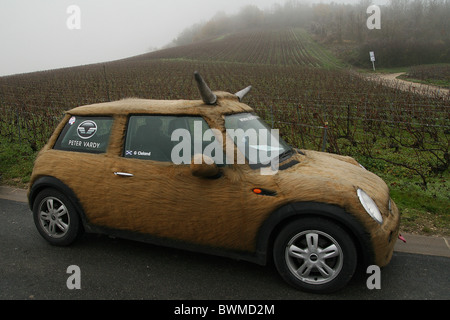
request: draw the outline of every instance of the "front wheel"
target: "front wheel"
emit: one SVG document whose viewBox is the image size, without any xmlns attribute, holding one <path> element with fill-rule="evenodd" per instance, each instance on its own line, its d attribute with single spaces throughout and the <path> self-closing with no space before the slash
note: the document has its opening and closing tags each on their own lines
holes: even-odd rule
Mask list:
<svg viewBox="0 0 450 320">
<path fill-rule="evenodd" d="M 320 293 L 329 293 L 339 290 L 349 282 L 355 272 L 357 261 L 357 255 L 354 243 L 348 233 L 337 224 L 328 220 L 320 218 L 304 218 L 287 225 L 279 234 L 274 243 L 274 261 L 280 275 L 290 284 L 304 291 Z"/>
<path fill-rule="evenodd" d="M 36 196 L 33 208 L 33 215 L 35 224 L 40 234 L 49 242 L 54 245 L 64 246 L 69 245 L 75 241 L 82 231 L 82 226 L 77 212 L 75 208 L 67 197 L 59 191 L 52 189 L 45 189 Z"/>
</svg>

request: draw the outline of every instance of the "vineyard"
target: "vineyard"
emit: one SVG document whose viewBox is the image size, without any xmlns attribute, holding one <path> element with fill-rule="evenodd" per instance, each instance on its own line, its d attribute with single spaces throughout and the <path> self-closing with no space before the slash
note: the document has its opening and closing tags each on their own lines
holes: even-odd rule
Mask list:
<svg viewBox="0 0 450 320">
<path fill-rule="evenodd" d="M 193 77 L 193 71 L 198 70 L 213 90 L 235 92 L 249 85 L 253 85 L 253 91 L 244 100 L 268 123 L 279 129 L 283 138 L 296 147 L 319 150 L 353 156 L 365 166 L 379 174 L 391 177 L 390 185 L 395 186 L 397 180 L 408 179 L 416 181 L 424 189 L 429 188 L 429 177 L 448 176 L 450 160 L 450 97 L 438 97 L 384 86 L 379 82 L 370 81 L 346 69 L 324 49 L 313 43 L 304 31 L 299 29 L 261 30 L 229 35 L 192 45 L 168 49 L 114 62 L 5 77 L 0 77 L 0 133 L 3 141 L 19 142 L 36 151 L 41 148 L 60 120 L 64 111 L 80 105 L 132 97 L 155 99 L 200 99 Z M 449 184 L 443 177 L 439 189 L 449 195 Z"/>
<path fill-rule="evenodd" d="M 132 60 L 163 59 L 183 59 L 204 61 L 258 64 L 281 65 L 298 65 L 308 67 L 339 67 L 344 65 L 325 49 L 315 43 L 304 29 L 294 28 L 286 29 L 258 29 L 247 31 L 242 31 L 210 39 L 202 42 L 164 50 L 136 57 Z"/>
</svg>

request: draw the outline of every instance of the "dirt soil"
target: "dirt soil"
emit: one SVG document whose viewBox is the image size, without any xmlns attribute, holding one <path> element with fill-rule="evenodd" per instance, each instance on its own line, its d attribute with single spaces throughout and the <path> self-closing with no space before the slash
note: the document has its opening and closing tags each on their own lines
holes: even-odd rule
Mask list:
<svg viewBox="0 0 450 320">
<path fill-rule="evenodd" d="M 436 97 L 445 97 L 449 98 L 450 94 L 450 90 L 448 89 L 430 85 L 412 82 L 400 79 L 396 79 L 405 73 L 399 73 L 387 74 L 377 73 L 367 75 L 367 78 L 371 79 L 375 81 L 381 81 L 385 85 L 393 88 L 397 88 L 403 91 L 411 91 L 430 96 Z"/>
</svg>

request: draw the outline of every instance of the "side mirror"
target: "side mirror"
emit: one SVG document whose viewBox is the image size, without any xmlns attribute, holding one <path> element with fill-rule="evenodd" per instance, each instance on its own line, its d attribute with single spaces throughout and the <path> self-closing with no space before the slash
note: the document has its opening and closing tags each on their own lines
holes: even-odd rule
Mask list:
<svg viewBox="0 0 450 320">
<path fill-rule="evenodd" d="M 204 178 L 212 178 L 218 176 L 220 171 L 218 167 L 210 157 L 201 154 L 197 154 L 192 157 L 192 160 L 190 166 L 191 172 L 193 176 Z"/>
</svg>

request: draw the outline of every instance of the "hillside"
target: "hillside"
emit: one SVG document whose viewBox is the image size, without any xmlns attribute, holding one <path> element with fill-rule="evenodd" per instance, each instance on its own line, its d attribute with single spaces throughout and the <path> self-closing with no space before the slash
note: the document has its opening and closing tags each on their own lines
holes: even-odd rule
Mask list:
<svg viewBox="0 0 450 320">
<path fill-rule="evenodd" d="M 254 88 L 252 96 L 256 105 L 263 105 L 273 97 L 293 97 L 304 96 L 305 92 L 340 86 L 344 83 L 351 89 L 351 82 L 339 80 L 334 83 L 334 79 L 346 79 L 352 76 L 338 70 L 344 65 L 325 49 L 313 41 L 304 29 L 296 28 L 282 29 L 255 29 L 243 32 L 238 32 L 188 45 L 162 50 L 112 62 L 4 77 L 0 78 L 0 102 L 3 107 L 4 119 L 8 118 L 8 109 L 23 110 L 24 114 L 28 112 L 50 113 L 56 110 L 66 110 L 79 105 L 120 99 L 128 97 L 137 97 L 157 99 L 198 99 L 197 88 L 193 81 L 193 73 L 196 69 L 201 72 L 214 90 L 237 91 L 251 84 Z M 51 116 L 44 120 L 47 125 L 40 126 L 42 132 L 34 132 L 32 139 L 38 139 L 38 145 L 42 145 L 49 133 L 44 128 L 51 128 L 55 121 Z M 30 126 L 36 123 L 26 122 Z M 323 80 L 328 77 L 328 81 Z"/>
<path fill-rule="evenodd" d="M 276 29 L 262 28 L 247 30 L 223 35 L 187 45 L 161 50 L 132 58 L 127 60 L 132 61 L 136 61 L 160 59 L 182 59 L 196 61 L 225 62 L 259 64 L 270 65 L 293 65 L 309 67 L 324 67 L 331 68 L 344 66 L 341 62 L 337 59 L 326 49 L 313 41 L 307 31 L 301 28 L 280 28 Z"/>
<path fill-rule="evenodd" d="M 171 48 L 112 62 L 4 77 L 0 77 L 1 134 L 14 139 L 18 129 L 10 124 L 19 121 L 18 126 L 22 127 L 21 138 L 27 140 L 38 148 L 43 145 L 59 119 L 61 112 L 80 105 L 132 97 L 156 99 L 199 99 L 198 93 L 193 78 L 193 72 L 198 69 L 213 89 L 235 92 L 249 85 L 253 86 L 252 94 L 247 97 L 247 102 L 265 117 L 284 125 L 296 119 L 302 122 L 301 130 L 308 138 L 292 132 L 291 143 L 301 147 L 321 148 L 321 129 L 327 122 L 336 129 L 335 138 L 328 133 L 329 143 L 326 149 L 342 154 L 347 147 L 339 146 L 337 137 L 341 135 L 347 136 L 351 133 L 340 132 L 348 122 L 342 123 L 349 106 L 366 108 L 364 116 L 385 117 L 381 120 L 393 123 L 409 123 L 408 113 L 385 116 L 378 112 L 371 115 L 368 108 L 391 108 L 392 103 L 406 106 L 410 104 L 421 105 L 436 104 L 438 118 L 430 118 L 424 114 L 420 118 L 420 125 L 448 125 L 441 110 L 446 110 L 446 101 L 433 96 L 429 97 L 418 96 L 413 92 L 404 92 L 398 88 L 388 88 L 360 77 L 346 70 L 341 62 L 321 46 L 314 42 L 306 31 L 300 28 L 255 28 L 201 41 L 197 43 Z M 442 161 L 448 168 L 448 163 L 440 153 L 435 167 L 440 166 Z M 276 112 L 270 116 L 267 111 L 269 107 Z M 434 106 L 420 111 L 434 110 Z M 351 119 L 358 119 L 354 113 Z M 374 124 L 378 119 L 371 119 Z M 301 106 L 298 110 L 291 108 Z M 420 114 L 416 110 L 415 117 Z"/>
<path fill-rule="evenodd" d="M 238 13 L 231 15 L 220 12 L 207 21 L 195 24 L 184 30 L 172 41 L 172 45 L 179 46 L 211 39 L 220 39 L 230 34 L 240 33 L 245 30 L 269 28 L 273 30 L 289 28 L 307 30 L 317 42 L 326 46 L 336 55 L 351 65 L 364 68 L 370 66 L 368 55 L 369 51 L 375 51 L 377 58 L 377 64 L 379 68 L 408 67 L 414 65 L 450 63 L 450 2 L 446 0 L 393 0 L 386 4 L 373 7 L 370 0 L 355 1 L 351 4 L 332 2 L 327 4 L 317 1 L 290 0 L 284 3 L 275 5 L 269 9 L 263 10 L 254 5 L 243 6 Z"/>
</svg>

